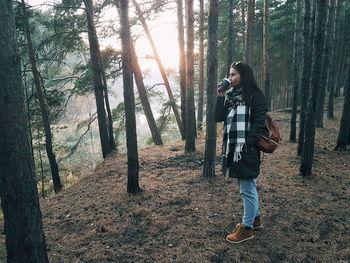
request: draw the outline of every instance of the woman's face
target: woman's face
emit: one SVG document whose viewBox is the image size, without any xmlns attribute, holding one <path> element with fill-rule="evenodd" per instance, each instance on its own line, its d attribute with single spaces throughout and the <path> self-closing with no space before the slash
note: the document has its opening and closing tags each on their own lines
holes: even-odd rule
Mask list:
<svg viewBox="0 0 350 263">
<path fill-rule="evenodd" d="M 231 81 L 231 86 L 235 87 L 239 85 L 241 82 L 241 77 L 239 72 L 235 69 L 231 67 L 230 70 L 229 77 L 230 83 Z"/>
</svg>

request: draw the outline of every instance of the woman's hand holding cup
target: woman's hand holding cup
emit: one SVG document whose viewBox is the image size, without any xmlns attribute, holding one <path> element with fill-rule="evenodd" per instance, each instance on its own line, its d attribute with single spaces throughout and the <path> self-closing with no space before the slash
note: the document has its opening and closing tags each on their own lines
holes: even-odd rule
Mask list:
<svg viewBox="0 0 350 263">
<path fill-rule="evenodd" d="M 218 84 L 218 88 L 217 90 L 218 96 L 222 96 L 221 97 L 225 96 L 226 92 L 229 88 L 231 84 L 230 80 L 228 78 L 224 78 L 221 83 Z"/>
</svg>

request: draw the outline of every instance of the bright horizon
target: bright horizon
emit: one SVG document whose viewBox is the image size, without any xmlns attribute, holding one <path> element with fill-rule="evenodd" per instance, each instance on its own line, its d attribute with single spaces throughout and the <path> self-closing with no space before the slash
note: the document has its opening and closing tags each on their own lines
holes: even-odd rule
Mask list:
<svg viewBox="0 0 350 263">
<path fill-rule="evenodd" d="M 161 12 L 159 16 L 153 21 L 147 21 L 147 23 L 154 41 L 157 48 L 158 53 L 165 68 L 169 68 L 178 70 L 179 58 L 178 40 L 177 21 L 176 9 L 174 5 L 174 9 Z M 143 32 L 143 36 L 139 37 L 135 42 L 135 47 L 139 60 L 142 71 L 157 69 L 157 66 L 155 60 L 149 57 L 153 57 L 153 51 L 145 34 Z M 108 47 L 121 50 L 119 35 L 113 35 L 113 36 L 106 38 L 99 36 L 100 48 L 102 50 Z M 104 10 L 104 14 L 100 20 L 104 23 L 103 27 L 107 25 L 112 21 L 119 19 L 115 6 Z M 47 10 L 53 5 L 55 1 L 33 0 L 27 0 L 27 3 L 31 5 L 36 9 Z M 135 35 L 143 31 L 143 28 L 139 25 L 137 25 L 132 28 L 132 34 Z M 134 17 L 135 13 L 133 8 L 129 8 L 129 18 Z M 99 31 L 100 28 L 96 29 Z"/>
</svg>

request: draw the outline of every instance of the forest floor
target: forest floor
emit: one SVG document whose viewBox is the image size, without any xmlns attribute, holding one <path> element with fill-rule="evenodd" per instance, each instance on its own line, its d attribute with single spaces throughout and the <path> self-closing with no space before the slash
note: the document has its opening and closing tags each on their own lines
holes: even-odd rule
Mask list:
<svg viewBox="0 0 350 263">
<path fill-rule="evenodd" d="M 95 172 L 87 175 L 78 183 L 41 202 L 44 229 L 51 263 L 82 263 L 116 262 L 120 263 L 153 262 L 164 262 L 197 263 L 214 262 L 271 263 L 317 262 L 346 263 L 350 262 L 350 211 L 349 207 L 350 195 L 350 150 L 342 153 L 333 150 L 335 145 L 341 111 L 341 104 L 338 100 L 335 119 L 331 120 L 325 119 L 325 128 L 317 128 L 313 174 L 312 178 L 303 178 L 298 175 L 300 160 L 296 155 L 297 144 L 288 141 L 290 113 L 285 111 L 276 111 L 271 114 L 279 123 L 283 138 L 281 144 L 274 154 L 264 156 L 258 181 L 262 220 L 264 224 L 263 230 L 255 233 L 255 238 L 240 244 L 231 244 L 225 241 L 226 237 L 240 221 L 242 214 L 242 205 L 236 180 L 225 179 L 220 172 L 220 139 L 218 139 L 216 177 L 211 179 L 202 178 L 202 173 L 204 150 L 204 139 L 197 139 L 197 150 L 194 154 L 184 155 L 184 142 L 179 142 L 161 147 L 153 146 L 139 151 L 140 167 L 140 184 L 144 191 L 136 196 L 126 192 L 127 176 L 126 154 L 120 154 L 109 157 L 97 167 Z M 4 246 L 4 237 L 2 233 L 0 246 Z M 0 256 L 0 260 L 6 260 L 4 251 Z M 3 233 L 3 221 L 0 226 Z M 218 133 L 222 132 L 220 127 Z"/>
</svg>

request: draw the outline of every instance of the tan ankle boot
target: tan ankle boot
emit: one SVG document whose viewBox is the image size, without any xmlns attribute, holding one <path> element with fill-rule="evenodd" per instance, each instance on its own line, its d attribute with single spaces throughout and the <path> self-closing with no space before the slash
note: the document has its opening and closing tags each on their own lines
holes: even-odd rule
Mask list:
<svg viewBox="0 0 350 263">
<path fill-rule="evenodd" d="M 238 228 L 237 229 L 234 233 L 227 236 L 226 239 L 228 242 L 233 243 L 240 243 L 250 239 L 254 238 L 253 228 L 247 228 L 242 224 L 238 224 Z"/>
<path fill-rule="evenodd" d="M 255 218 L 253 225 L 253 230 L 256 231 L 261 230 L 263 227 L 263 225 L 260 219 L 260 217 L 256 217 L 258 218 Z"/>
<path fill-rule="evenodd" d="M 258 218 L 255 218 L 253 225 L 253 229 L 254 231 L 258 231 L 262 229 L 263 227 L 263 225 L 260 219 L 260 217 L 256 217 Z M 239 223 L 237 224 L 236 225 L 237 230 L 238 228 L 241 223 Z"/>
</svg>

